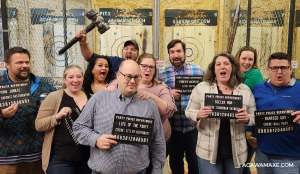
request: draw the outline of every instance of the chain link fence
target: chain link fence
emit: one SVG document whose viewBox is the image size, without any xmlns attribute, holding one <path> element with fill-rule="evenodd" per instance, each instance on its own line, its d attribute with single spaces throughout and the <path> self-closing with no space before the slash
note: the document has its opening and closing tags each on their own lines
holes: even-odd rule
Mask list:
<svg viewBox="0 0 300 174">
<path fill-rule="evenodd" d="M 60 88 L 63 83 L 62 77 L 65 66 L 73 64 L 79 65 L 84 70 L 86 69 L 87 63 L 81 55 L 80 48 L 78 43 L 72 47 L 62 55 L 59 55 L 58 52 L 65 44 L 75 37 L 75 32 L 80 29 L 85 27 L 87 23 L 89 23 L 85 17 L 85 13 L 91 9 L 91 2 L 87 1 L 84 2 L 76 0 L 72 1 L 53 0 L 55 1 L 35 0 L 24 1 L 18 0 L 7 0 L 9 36 L 9 47 L 19 46 L 28 49 L 31 54 L 31 71 L 38 76 L 44 79 L 55 87 Z M 1 46 L 0 53 L 1 57 L 0 61 L 4 61 L 3 50 L 3 40 L 1 36 L 0 42 Z M 1 35 L 3 32 L 1 26 Z"/>
<path fill-rule="evenodd" d="M 288 40 L 289 21 L 290 11 L 290 0 L 251 0 L 251 5 L 249 9 L 248 4 L 249 0 L 241 0 L 240 13 L 239 21 L 233 47 L 232 54 L 235 55 L 241 47 L 246 46 L 247 36 L 249 39 L 249 45 L 257 49 L 258 55 L 258 67 L 262 74 L 265 80 L 268 79 L 267 70 L 267 61 L 269 57 L 272 53 L 279 52 L 287 52 Z M 238 3 L 238 0 L 225 0 L 225 7 L 229 7 L 224 9 L 225 16 L 230 16 L 230 20 L 224 21 L 225 28 L 224 30 L 225 36 L 229 36 L 230 31 L 232 22 L 236 7 Z M 247 33 L 247 24 L 248 10 L 252 11 L 251 12 L 250 26 L 250 33 Z M 224 41 L 223 47 L 227 48 L 228 40 L 230 38 L 225 38 L 225 43 Z"/>
</svg>

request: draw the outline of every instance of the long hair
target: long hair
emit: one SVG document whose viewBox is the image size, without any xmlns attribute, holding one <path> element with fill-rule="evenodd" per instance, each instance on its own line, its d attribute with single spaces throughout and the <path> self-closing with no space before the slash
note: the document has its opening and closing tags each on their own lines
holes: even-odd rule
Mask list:
<svg viewBox="0 0 300 174">
<path fill-rule="evenodd" d="M 70 65 L 66 67 L 65 68 L 63 74 L 63 79 L 67 79 L 66 78 L 68 71 L 68 70 L 76 68 L 77 69 L 79 69 L 83 77 L 83 70 L 81 69 L 82 68 L 77 65 Z M 66 84 L 64 83 L 61 89 L 66 89 Z M 83 90 L 82 87 L 81 90 Z"/>
<path fill-rule="evenodd" d="M 159 81 L 155 78 L 157 74 L 156 63 L 156 58 L 151 54 L 147 53 L 143 53 L 143 55 L 142 53 L 136 61 L 138 64 L 139 66 L 143 60 L 147 58 L 149 58 L 153 60 L 154 62 L 155 67 L 154 72 L 154 74 L 151 80 L 152 84 L 149 88 L 150 88 L 158 84 Z"/>
<path fill-rule="evenodd" d="M 254 62 L 252 66 L 252 68 L 257 69 L 258 69 L 257 60 L 257 53 L 256 49 L 252 48 L 254 47 L 249 46 L 245 46 L 243 47 L 236 53 L 235 58 L 236 61 L 239 65 L 240 63 L 240 57 L 242 52 L 245 51 L 249 51 L 253 53 L 254 55 Z"/>
<path fill-rule="evenodd" d="M 213 58 L 212 62 L 209 65 L 205 76 L 204 77 L 204 81 L 210 84 L 211 85 L 216 82 L 215 66 L 216 60 L 219 56 L 224 56 L 228 58 L 231 64 L 232 68 L 232 70 L 228 84 L 229 88 L 233 88 L 237 86 L 241 83 L 242 83 L 242 76 L 239 71 L 239 66 L 232 55 L 224 52 L 222 52 L 217 54 L 213 57 Z"/>
<path fill-rule="evenodd" d="M 89 60 L 89 63 L 87 68 L 85 72 L 83 86 L 84 90 L 88 93 L 93 93 L 92 88 L 91 90 L 91 85 L 94 81 L 94 73 L 93 75 L 92 71 L 95 65 L 97 60 L 99 59 L 103 59 L 107 60 L 109 66 L 109 70 L 107 76 L 105 80 L 108 84 L 113 80 L 114 80 L 114 72 L 112 64 L 110 60 L 107 56 L 97 55 L 94 57 L 90 59 L 92 60 Z"/>
</svg>

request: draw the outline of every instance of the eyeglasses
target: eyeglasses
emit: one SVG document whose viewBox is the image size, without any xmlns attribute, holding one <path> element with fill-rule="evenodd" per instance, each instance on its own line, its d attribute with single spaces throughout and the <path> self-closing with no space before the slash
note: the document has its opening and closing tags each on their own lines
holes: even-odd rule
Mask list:
<svg viewBox="0 0 300 174">
<path fill-rule="evenodd" d="M 126 75 L 119 71 L 124 77 L 126 81 L 130 81 L 133 77 L 135 81 L 135 82 L 139 82 L 141 79 L 141 75 L 134 76 L 134 77 L 130 75 L 126 74 Z"/>
<path fill-rule="evenodd" d="M 142 69 L 147 70 L 149 67 L 150 70 L 154 70 L 155 68 L 155 66 L 149 66 L 145 64 L 140 64 L 142 67 Z"/>
<path fill-rule="evenodd" d="M 282 72 L 283 72 L 287 71 L 290 67 L 291 66 L 275 66 L 271 67 L 268 68 L 270 68 L 272 72 L 277 72 L 280 68 Z"/>
</svg>

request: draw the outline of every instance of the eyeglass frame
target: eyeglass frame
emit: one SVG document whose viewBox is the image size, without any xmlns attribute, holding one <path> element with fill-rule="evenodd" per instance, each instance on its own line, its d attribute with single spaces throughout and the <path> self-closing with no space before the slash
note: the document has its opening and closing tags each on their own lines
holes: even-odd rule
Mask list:
<svg viewBox="0 0 300 174">
<path fill-rule="evenodd" d="M 271 67 L 271 66 L 267 68 L 270 68 L 272 72 L 278 72 L 278 71 L 280 68 L 282 72 L 284 72 L 288 71 L 288 69 L 292 66 L 275 66 Z M 272 69 L 274 68 L 277 68 L 277 70 Z M 282 68 L 287 68 L 285 70 Z"/>
<path fill-rule="evenodd" d="M 138 64 L 141 65 L 144 70 L 147 70 L 149 68 L 150 71 L 155 70 L 156 66 L 151 66 L 144 64 Z M 145 68 L 143 67 L 144 65 L 148 67 Z"/>
<path fill-rule="evenodd" d="M 139 77 L 134 76 L 136 77 L 134 77 L 130 75 L 126 74 L 124 74 L 120 71 L 117 72 L 119 72 L 123 75 L 125 80 L 129 82 L 130 80 L 131 82 L 132 77 L 136 83 L 137 81 L 138 83 L 141 79 L 142 77 L 140 74 Z M 129 80 L 127 79 L 126 78 L 131 78 Z M 138 78 L 138 81 L 137 80 L 136 78 Z M 128 76 L 129 76 L 130 77 L 128 77 Z"/>
</svg>

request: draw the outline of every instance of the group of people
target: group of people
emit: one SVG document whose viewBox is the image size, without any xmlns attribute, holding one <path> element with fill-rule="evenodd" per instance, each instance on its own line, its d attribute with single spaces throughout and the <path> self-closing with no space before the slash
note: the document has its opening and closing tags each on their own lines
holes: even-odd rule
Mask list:
<svg viewBox="0 0 300 174">
<path fill-rule="evenodd" d="M 255 49 L 249 46 L 242 47 L 235 56 L 222 52 L 214 56 L 206 71 L 198 65 L 186 62 L 186 50 L 185 43 L 180 40 L 171 40 L 167 46 L 169 58 L 171 64 L 158 74 L 156 66 L 156 60 L 152 54 L 144 53 L 140 55 L 138 44 L 133 40 L 125 41 L 121 57 L 103 56 L 93 53 L 86 41 L 86 37 L 80 29 L 75 35 L 82 38 L 79 43 L 82 55 L 89 63 L 85 73 L 78 65 L 70 65 L 66 67 L 63 73 L 64 86 L 58 90 L 30 72 L 30 53 L 25 48 L 15 47 L 5 51 L 5 61 L 7 69 L 0 79 L 0 84 L 23 82 L 30 81 L 33 104 L 26 106 L 19 106 L 15 104 L 1 110 L 0 121 L 0 174 L 58 174 L 108 174 L 112 173 L 127 174 L 161 174 L 168 155 L 172 174 L 184 174 L 184 157 L 188 164 L 188 172 L 192 174 L 221 173 L 233 174 L 250 173 L 250 167 L 243 167 L 244 163 L 249 163 L 255 150 L 255 163 L 278 163 L 280 167 L 257 167 L 258 173 L 300 173 L 300 151 L 298 147 L 300 143 L 300 95 L 300 83 L 292 76 L 291 59 L 287 54 L 279 52 L 271 55 L 266 66 L 270 80 L 263 82 L 263 77 L 257 66 L 257 53 Z M 131 144 L 118 142 L 116 135 L 112 135 L 114 120 L 116 114 L 145 118 L 154 120 L 153 129 L 150 139 L 150 145 Z M 255 122 L 254 111 L 265 110 L 285 109 L 294 108 L 293 121 L 297 123 L 295 132 L 278 134 L 260 134 L 256 135 L 254 130 Z M 210 118 L 213 109 L 205 105 L 205 96 L 208 94 L 237 95 L 242 96 L 243 107 L 236 111 L 235 119 Z M 191 94 L 182 93 L 180 89 L 175 89 L 175 79 L 176 75 L 199 76 L 204 76 L 203 81 L 194 88 Z M 49 94 L 43 102 L 39 103 L 39 96 L 44 93 Z M 294 165 L 287 168 L 280 165 L 282 163 L 290 163 Z"/>
</svg>

